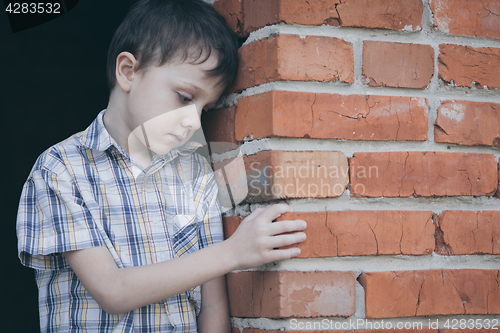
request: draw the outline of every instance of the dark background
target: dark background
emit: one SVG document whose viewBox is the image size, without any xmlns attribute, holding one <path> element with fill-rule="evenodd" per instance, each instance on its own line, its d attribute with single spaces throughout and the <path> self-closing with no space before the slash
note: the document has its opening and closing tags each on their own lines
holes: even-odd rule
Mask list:
<svg viewBox="0 0 500 333">
<path fill-rule="evenodd" d="M 18 259 L 15 226 L 18 203 L 22 187 L 37 157 L 50 146 L 87 127 L 101 110 L 107 107 L 108 93 L 106 74 L 106 59 L 107 49 L 113 34 L 134 0 L 80 0 L 70 11 L 46 23 L 13 34 L 3 2 L 0 4 L 0 112 L 2 119 L 2 140 L 6 150 L 2 155 L 2 174 L 4 178 L 1 205 L 3 227 L 0 232 L 1 238 L 1 252 L 5 261 L 0 267 L 1 290 L 0 331 L 8 333 L 21 333 L 39 332 L 37 290 L 33 270 L 22 266 Z"/>
</svg>

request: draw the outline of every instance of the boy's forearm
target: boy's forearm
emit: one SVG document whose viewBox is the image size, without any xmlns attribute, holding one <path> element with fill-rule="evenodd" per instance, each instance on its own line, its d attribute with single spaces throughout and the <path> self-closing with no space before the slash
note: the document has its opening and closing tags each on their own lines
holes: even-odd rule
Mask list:
<svg viewBox="0 0 500 333">
<path fill-rule="evenodd" d="M 294 247 L 285 249 L 279 248 L 304 241 L 306 237 L 302 232 L 293 232 L 305 229 L 306 223 L 302 220 L 271 222 L 281 215 L 289 211 L 289 206 L 281 204 L 260 208 L 244 219 L 236 231 L 229 239 L 184 256 L 155 264 L 118 269 L 107 247 L 92 248 L 64 253 L 65 257 L 85 288 L 106 312 L 113 314 L 125 313 L 140 307 L 158 302 L 210 281 L 231 271 L 255 267 L 274 261 L 292 258 L 300 254 L 300 250 Z"/>
<path fill-rule="evenodd" d="M 66 258 L 80 280 L 87 290 L 106 312 L 113 314 L 125 313 L 140 307 L 158 302 L 195 287 L 231 271 L 235 268 L 230 255 L 228 255 L 229 247 L 227 242 L 221 242 L 182 257 L 154 264 L 120 269 L 115 264 L 108 250 L 104 247 L 94 248 L 65 253 Z"/>
</svg>

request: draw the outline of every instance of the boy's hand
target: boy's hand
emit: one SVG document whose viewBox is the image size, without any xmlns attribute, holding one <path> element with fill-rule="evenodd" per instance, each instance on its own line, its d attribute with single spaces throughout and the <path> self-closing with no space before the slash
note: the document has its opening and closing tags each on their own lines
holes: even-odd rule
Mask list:
<svg viewBox="0 0 500 333">
<path fill-rule="evenodd" d="M 291 220 L 271 222 L 286 212 L 291 212 L 291 208 L 286 204 L 275 204 L 263 208 L 259 208 L 243 220 L 238 228 L 235 232 L 228 240 L 231 244 L 232 253 L 237 270 L 257 267 L 270 262 L 293 258 L 300 254 L 300 249 L 294 247 L 286 249 L 276 249 L 301 242 L 306 239 L 306 234 L 300 231 L 305 229 L 307 225 L 305 221 L 301 220 Z"/>
</svg>

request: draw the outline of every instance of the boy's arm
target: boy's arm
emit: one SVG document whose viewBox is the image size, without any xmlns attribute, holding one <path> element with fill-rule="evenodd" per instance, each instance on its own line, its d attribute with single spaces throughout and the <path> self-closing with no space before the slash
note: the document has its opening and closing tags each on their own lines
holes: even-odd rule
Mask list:
<svg viewBox="0 0 500 333">
<path fill-rule="evenodd" d="M 113 314 L 124 313 L 146 305 L 155 303 L 208 282 L 233 270 L 257 267 L 270 262 L 291 258 L 300 255 L 300 250 L 294 247 L 286 249 L 275 249 L 304 241 L 306 236 L 303 232 L 295 232 L 305 229 L 306 223 L 302 220 L 271 222 L 283 213 L 291 211 L 287 204 L 278 204 L 264 208 L 260 208 L 245 218 L 237 230 L 229 239 L 184 256 L 155 264 L 121 269 L 117 267 L 108 249 L 104 247 L 98 247 L 64 253 L 65 257 L 85 288 L 106 312 Z"/>
<path fill-rule="evenodd" d="M 198 317 L 198 332 L 203 333 L 230 333 L 231 330 L 229 318 L 229 310 L 227 297 L 226 282 L 225 276 L 221 276 L 211 281 L 205 283 L 201 286 L 202 300 L 202 304 L 201 311 Z"/>
</svg>

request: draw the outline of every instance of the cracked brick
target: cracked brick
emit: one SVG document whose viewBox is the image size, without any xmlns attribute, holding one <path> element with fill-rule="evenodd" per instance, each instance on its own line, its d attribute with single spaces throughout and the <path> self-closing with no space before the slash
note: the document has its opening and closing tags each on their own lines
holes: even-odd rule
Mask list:
<svg viewBox="0 0 500 333">
<path fill-rule="evenodd" d="M 237 79 L 233 91 L 240 91 L 250 87 L 281 80 L 298 81 L 340 81 L 348 83 L 354 83 L 354 58 L 352 45 L 344 40 L 332 37 L 314 36 L 309 36 L 302 38 L 296 35 L 279 34 L 244 45 L 239 49 L 240 63 Z"/>
<path fill-rule="evenodd" d="M 497 0 L 467 1 L 469 0 L 434 0 L 430 2 L 430 7 L 433 13 L 435 26 L 437 30 L 449 33 L 455 35 L 462 35 L 480 37 L 500 38 L 500 10 Z"/>
<path fill-rule="evenodd" d="M 416 0 L 347 0 L 343 1 L 301 0 L 219 0 L 214 3 L 214 7 L 228 20 L 231 28 L 240 36 L 246 36 L 251 32 L 263 27 L 280 23 L 307 25 L 322 25 L 379 29 L 420 31 L 423 9 L 422 1 Z"/>
<path fill-rule="evenodd" d="M 363 46 L 363 60 L 362 75 L 369 86 L 375 86 L 407 88 L 423 89 L 427 87 L 434 73 L 434 49 L 429 45 L 373 41 L 364 41 Z M 370 77 L 370 81 L 365 79 Z"/>
<path fill-rule="evenodd" d="M 246 138 L 283 137 L 360 140 L 392 140 L 423 141 L 427 139 L 428 125 L 428 107 L 426 98 L 382 96 L 347 95 L 285 91 L 276 90 L 239 98 L 235 120 L 235 130 L 236 140 L 242 141 Z"/>
<path fill-rule="evenodd" d="M 257 317 L 276 318 L 337 316 L 348 317 L 355 313 L 356 295 L 356 276 L 354 272 L 338 272 L 334 271 L 310 272 L 275 271 L 246 271 L 242 272 L 232 273 L 227 275 L 229 302 L 231 315 L 237 317 Z"/>
<path fill-rule="evenodd" d="M 438 59 L 439 78 L 449 85 L 452 80 L 455 86 L 470 87 L 474 86 L 478 88 L 482 88 L 486 85 L 489 89 L 500 88 L 500 71 L 498 65 L 500 62 L 500 48 L 475 48 L 468 46 L 449 44 L 441 44 L 439 48 L 440 52 Z"/>
<path fill-rule="evenodd" d="M 365 312 L 367 318 L 387 318 L 442 315 L 499 314 L 500 289 L 497 282 L 499 270 L 486 270 L 464 269 L 462 270 L 432 270 L 412 271 L 378 272 L 363 273 L 358 279 L 365 290 Z"/>
<path fill-rule="evenodd" d="M 496 103 L 478 102 L 454 100 L 442 102 L 438 109 L 438 115 L 434 126 L 434 140 L 437 142 L 451 143 L 470 146 L 500 146 L 500 104 Z"/>
<path fill-rule="evenodd" d="M 301 249 L 300 258 L 347 256 L 370 255 L 424 255 L 432 253 L 434 246 L 434 238 L 435 228 L 432 221 L 433 214 L 429 211 L 331 211 L 327 212 L 301 212 L 284 214 L 276 220 L 289 220 L 300 219 L 305 221 L 309 224 L 306 230 L 307 238 L 305 242 L 295 245 Z M 225 237 L 229 238 L 242 220 L 238 217 L 224 217 L 224 224 Z"/>
<path fill-rule="evenodd" d="M 302 0 L 244 0 L 245 26 L 245 31 L 248 33 L 265 26 L 283 22 L 287 24 L 318 25 L 327 24 L 333 26 L 339 26 L 339 18 L 335 6 L 340 3 L 340 0 L 331 1 L 313 0 L 306 1 Z"/>
<path fill-rule="evenodd" d="M 497 163 L 494 154 L 434 152 L 385 152 L 380 153 L 355 153 L 350 160 L 350 169 L 358 172 L 350 175 L 350 192 L 352 197 L 405 197 L 460 196 L 490 196 L 496 193 L 498 182 Z M 358 170 L 365 171 L 362 175 Z"/>
<path fill-rule="evenodd" d="M 421 30 L 421 24 L 423 9 L 423 5 L 421 1 L 415 0 L 373 0 L 369 1 L 355 0 L 346 0 L 336 6 L 337 10 L 341 19 L 341 26 L 346 27 L 356 27 L 377 29 L 406 30 L 416 31 Z"/>
<path fill-rule="evenodd" d="M 438 226 L 443 234 L 442 243 L 437 245 L 436 252 L 443 254 L 465 255 L 478 254 L 500 254 L 500 211 L 444 211 L 439 215 Z M 449 248 L 452 253 L 444 253 L 440 250 L 445 243 Z"/>
</svg>

